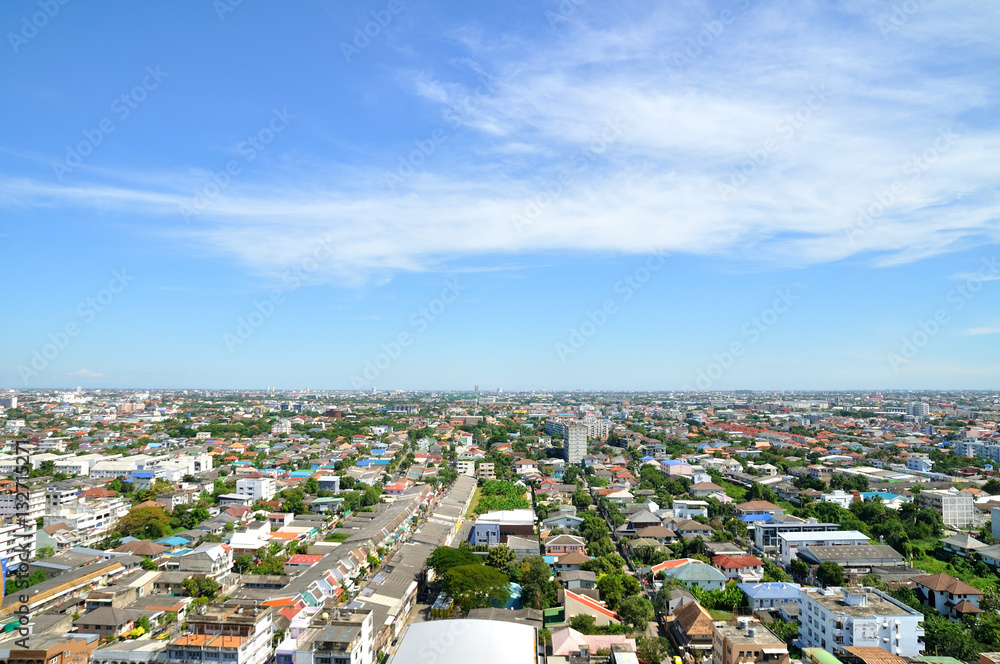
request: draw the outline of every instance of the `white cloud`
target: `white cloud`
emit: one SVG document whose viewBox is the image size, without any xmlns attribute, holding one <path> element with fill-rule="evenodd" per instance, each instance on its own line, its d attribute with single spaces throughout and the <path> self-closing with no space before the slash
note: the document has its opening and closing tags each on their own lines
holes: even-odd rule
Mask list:
<svg viewBox="0 0 1000 664">
<path fill-rule="evenodd" d="M 532 41 L 472 27 L 454 31 L 456 41 L 469 51 L 463 62 L 474 74 L 493 73 L 479 83 L 461 84 L 436 75 L 433 61 L 409 78 L 414 93 L 462 125 L 448 127 L 448 143 L 393 192 L 386 188 L 382 171 L 365 164 L 310 164 L 311 170 L 269 172 L 265 183 L 236 180 L 189 224 L 182 223 L 177 207 L 189 203 L 193 186 L 205 180 L 174 175 L 65 187 L 24 180 L 0 180 L 0 200 L 17 205 L 69 205 L 141 211 L 167 217 L 163 232 L 243 262 L 249 268 L 272 275 L 299 263 L 322 237 L 333 236 L 339 253 L 319 271 L 343 278 L 434 268 L 441 263 L 486 254 L 515 254 L 549 250 L 642 253 L 650 248 L 782 265 L 804 265 L 871 253 L 878 264 L 907 262 L 1000 239 L 1000 199 L 994 186 L 1000 177 L 1000 134 L 992 122 L 971 118 L 996 117 L 994 76 L 976 62 L 996 58 L 996 8 L 969 3 L 963 11 L 927 3 L 898 30 L 884 37 L 865 5 L 831 10 L 807 3 L 779 11 L 750 5 L 689 64 L 677 68 L 673 58 L 720 9 L 653 9 L 639 16 L 598 5 L 584 5 L 548 39 Z M 872 222 L 859 227 L 858 214 L 895 188 L 896 192 Z M 520 231 L 513 221 L 534 200 L 542 212 Z M 963 66 L 954 66 L 953 35 L 964 35 Z M 723 199 L 720 184 L 738 182 L 741 166 L 751 174 Z M 550 199 L 545 186 L 561 176 L 572 180 Z M 621 133 L 600 147 L 608 122 L 621 124 Z M 959 137 L 945 147 L 938 138 L 949 128 Z M 926 168 L 914 168 L 910 158 L 930 155 Z M 759 167 L 748 160 L 763 151 L 767 156 Z"/>
<path fill-rule="evenodd" d="M 94 372 L 84 368 L 74 372 L 68 373 L 69 376 L 89 378 L 101 378 L 107 376 L 104 373 Z"/>
</svg>

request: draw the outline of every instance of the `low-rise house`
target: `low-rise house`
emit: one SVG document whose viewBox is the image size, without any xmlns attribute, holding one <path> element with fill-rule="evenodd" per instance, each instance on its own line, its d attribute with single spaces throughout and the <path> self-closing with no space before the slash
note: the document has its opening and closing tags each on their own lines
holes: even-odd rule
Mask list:
<svg viewBox="0 0 1000 664">
<path fill-rule="evenodd" d="M 567 571 L 560 573 L 559 577 L 564 587 L 571 590 L 584 589 L 592 589 L 596 587 L 596 574 L 591 571 L 575 570 L 577 571 Z"/>
<path fill-rule="evenodd" d="M 801 585 L 793 583 L 768 582 L 766 583 L 740 583 L 739 588 L 747 596 L 749 607 L 754 611 L 778 608 L 782 605 L 787 603 L 798 604 Z"/>
<path fill-rule="evenodd" d="M 730 580 L 736 580 L 741 583 L 755 583 L 762 579 L 764 571 L 764 563 L 755 556 L 745 556 L 731 557 L 727 555 L 722 555 L 712 558 L 712 564 L 717 568 Z"/>
<path fill-rule="evenodd" d="M 974 587 L 944 573 L 934 575 L 920 576 L 913 578 L 916 593 L 921 602 L 936 609 L 940 615 L 952 618 L 959 619 L 967 615 L 974 615 L 982 612 L 979 606 L 979 601 L 982 596 L 983 592 Z"/>
<path fill-rule="evenodd" d="M 678 650 L 689 655 L 694 658 L 699 659 L 711 654 L 713 646 L 713 619 L 706 609 L 698 602 L 690 602 L 682 605 L 673 612 L 666 623 L 666 631 L 670 640 Z"/>
<path fill-rule="evenodd" d="M 558 556 L 562 556 L 571 553 L 575 553 L 586 554 L 586 541 L 581 537 L 563 534 L 552 538 L 545 542 L 545 555 Z"/>
</svg>

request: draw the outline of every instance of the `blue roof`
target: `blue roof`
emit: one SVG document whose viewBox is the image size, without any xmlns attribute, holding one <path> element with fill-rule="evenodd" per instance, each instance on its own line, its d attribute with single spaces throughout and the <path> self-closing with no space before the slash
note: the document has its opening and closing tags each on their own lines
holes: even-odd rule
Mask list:
<svg viewBox="0 0 1000 664">
<path fill-rule="evenodd" d="M 876 497 L 880 497 L 883 501 L 894 500 L 900 498 L 900 495 L 890 492 L 860 492 L 860 494 L 864 500 L 872 500 Z"/>
<path fill-rule="evenodd" d="M 758 583 L 757 584 L 745 583 L 739 584 L 739 588 L 748 596 L 755 599 L 779 599 L 793 597 L 798 597 L 800 585 L 792 583 L 774 582 Z"/>
<path fill-rule="evenodd" d="M 292 471 L 288 474 L 293 477 L 307 477 L 313 474 L 309 471 L 301 470 L 295 470 L 297 471 Z"/>
<path fill-rule="evenodd" d="M 685 461 L 674 459 L 662 460 L 661 463 L 663 465 L 690 465 Z"/>
<path fill-rule="evenodd" d="M 369 460 L 364 460 L 364 459 L 356 462 L 356 466 L 363 467 L 365 467 L 371 465 L 371 461 Z"/>
<path fill-rule="evenodd" d="M 640 459 L 642 461 L 656 460 L 654 458 L 654 457 L 649 456 L 645 456 Z"/>
<path fill-rule="evenodd" d="M 721 571 L 703 562 L 698 561 L 689 563 L 669 570 L 665 570 L 670 577 L 678 580 L 695 582 L 700 581 L 720 581 L 724 582 L 728 579 Z"/>
<path fill-rule="evenodd" d="M 172 546 L 181 546 L 186 545 L 190 543 L 190 541 L 182 537 L 178 536 L 171 536 L 157 541 L 156 543 L 163 545 Z"/>
</svg>

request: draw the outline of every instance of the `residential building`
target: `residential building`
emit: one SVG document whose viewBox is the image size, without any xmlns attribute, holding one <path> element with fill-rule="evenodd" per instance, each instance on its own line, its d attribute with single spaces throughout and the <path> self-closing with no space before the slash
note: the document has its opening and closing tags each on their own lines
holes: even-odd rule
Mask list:
<svg viewBox="0 0 1000 664">
<path fill-rule="evenodd" d="M 712 558 L 712 564 L 717 568 L 730 580 L 735 580 L 741 583 L 756 583 L 762 579 L 764 571 L 764 562 L 754 556 L 741 556 L 731 557 L 727 555 L 720 555 Z"/>
<path fill-rule="evenodd" d="M 50 664 L 88 664 L 98 644 L 98 637 L 94 635 L 72 634 L 33 634 L 27 637 L 19 644 L 13 639 L 0 643 L 0 660 L 7 662 L 26 662 Z"/>
<path fill-rule="evenodd" d="M 276 492 L 276 483 L 274 478 L 257 475 L 248 477 L 236 481 L 237 496 L 250 497 L 252 504 L 261 501 L 268 501 L 272 499 Z"/>
<path fill-rule="evenodd" d="M 275 648 L 275 664 L 372 664 L 375 656 L 374 640 L 373 611 L 366 609 L 353 611 L 334 608 L 325 608 L 313 616 L 305 628 L 295 623 L 301 623 L 303 619 L 295 619 L 286 638 Z"/>
<path fill-rule="evenodd" d="M 779 545 L 778 535 L 784 533 L 817 532 L 827 532 L 839 530 L 839 525 L 831 523 L 822 523 L 806 521 L 795 517 L 784 515 L 780 518 L 774 517 L 764 520 L 752 521 L 754 544 L 754 549 L 759 552 L 766 553 L 776 551 Z"/>
<path fill-rule="evenodd" d="M 43 517 L 45 513 L 45 489 L 40 487 L 31 488 L 23 487 L 18 491 L 13 483 L 0 490 L 0 519 L 10 517 L 22 516 L 33 521 Z"/>
<path fill-rule="evenodd" d="M 939 614 L 951 618 L 960 619 L 967 615 L 974 615 L 982 612 L 979 606 L 979 601 L 984 593 L 976 588 L 944 573 L 922 576 L 913 578 L 916 594 L 923 603 L 936 609 Z"/>
<path fill-rule="evenodd" d="M 845 509 L 849 509 L 851 505 L 855 500 L 855 495 L 838 489 L 828 493 L 821 494 L 821 501 L 833 503 Z"/>
<path fill-rule="evenodd" d="M 759 622 L 740 618 L 736 624 L 722 621 L 713 622 L 713 664 L 789 664 L 790 660 L 787 645 Z"/>
<path fill-rule="evenodd" d="M 712 617 L 700 603 L 694 601 L 684 603 L 674 610 L 666 623 L 666 631 L 670 640 L 679 651 L 695 658 L 700 659 L 711 653 L 713 646 L 714 630 Z"/>
<path fill-rule="evenodd" d="M 919 454 L 913 453 L 908 456 L 906 462 L 907 469 L 919 472 L 931 472 L 933 467 L 933 463 L 926 454 Z"/>
<path fill-rule="evenodd" d="M 868 544 L 869 537 L 858 531 L 834 531 L 832 532 L 797 532 L 779 533 L 778 538 L 779 559 L 782 565 L 788 566 L 797 556 L 797 552 L 800 547 L 855 545 Z"/>
<path fill-rule="evenodd" d="M 902 657 L 916 657 L 922 654 L 924 629 L 920 626 L 924 615 L 879 591 L 868 587 L 856 592 L 845 588 L 802 588 L 800 592 L 800 641 L 804 647 L 819 647 L 829 652 L 842 647 L 879 647 L 892 654 Z"/>
<path fill-rule="evenodd" d="M 258 606 L 256 602 L 249 603 L 230 600 L 221 605 L 213 604 L 207 605 L 200 612 L 187 615 L 188 631 L 178 633 L 170 640 L 166 649 L 167 662 L 184 662 L 220 660 L 229 664 L 264 664 L 270 660 L 273 652 L 272 640 L 273 632 L 273 611 L 270 607 Z"/>
<path fill-rule="evenodd" d="M 566 462 L 572 464 L 576 465 L 580 464 L 583 458 L 587 453 L 587 442 L 588 430 L 586 426 L 572 425 L 566 428 L 564 443 L 564 454 Z"/>
<path fill-rule="evenodd" d="M 974 497 L 966 492 L 962 492 L 953 488 L 945 490 L 922 490 L 919 495 L 919 504 L 923 507 L 928 507 L 941 513 L 943 522 L 947 526 L 962 528 L 968 528 L 973 526 L 974 514 Z"/>
<path fill-rule="evenodd" d="M 563 534 L 552 538 L 545 542 L 545 555 L 556 556 L 561 556 L 571 553 L 586 553 L 586 541 L 581 537 Z"/>
<path fill-rule="evenodd" d="M 673 500 L 673 516 L 677 518 L 686 519 L 692 519 L 697 516 L 708 518 L 708 504 L 706 501 L 694 500 Z"/>
<path fill-rule="evenodd" d="M 801 586 L 794 583 L 769 582 L 765 583 L 742 583 L 738 586 L 747 597 L 749 606 L 753 611 L 774 609 L 788 603 L 797 604 L 799 600 L 799 592 Z"/>
<path fill-rule="evenodd" d="M 479 464 L 479 465 L 476 469 L 475 475 L 477 479 L 482 479 L 487 481 L 496 479 L 495 470 L 495 464 L 483 462 Z"/>
</svg>

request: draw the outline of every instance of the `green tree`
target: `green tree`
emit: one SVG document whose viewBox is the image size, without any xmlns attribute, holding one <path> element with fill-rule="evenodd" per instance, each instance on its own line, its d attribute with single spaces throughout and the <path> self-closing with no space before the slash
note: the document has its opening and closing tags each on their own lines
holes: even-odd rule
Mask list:
<svg viewBox="0 0 1000 664">
<path fill-rule="evenodd" d="M 818 566 L 816 573 L 816 579 L 826 587 L 835 586 L 843 586 L 846 580 L 843 568 L 838 564 L 832 561 L 825 561 Z"/>
<path fill-rule="evenodd" d="M 140 564 L 141 568 L 148 571 L 154 571 L 158 569 L 157 563 L 148 558 L 143 558 Z"/>
<path fill-rule="evenodd" d="M 123 535 L 136 537 L 142 539 L 158 539 L 168 536 L 172 531 L 169 518 L 161 507 L 144 507 L 134 508 L 118 521 L 117 531 Z"/>
<path fill-rule="evenodd" d="M 557 602 L 558 588 L 552 580 L 551 569 L 541 556 L 532 556 L 524 559 L 519 566 L 521 590 L 521 600 L 522 606 L 541 610 L 555 606 Z"/>
<path fill-rule="evenodd" d="M 608 574 L 601 577 L 597 582 L 596 586 L 600 593 L 601 599 L 605 601 L 611 610 L 616 610 L 620 603 L 626 596 L 625 588 L 623 583 L 624 575 L 612 575 Z"/>
<path fill-rule="evenodd" d="M 192 598 L 202 598 L 210 600 L 214 598 L 220 588 L 220 584 L 214 579 L 206 577 L 188 577 L 182 581 L 182 586 Z"/>
<path fill-rule="evenodd" d="M 54 551 L 53 547 L 49 546 L 44 546 L 37 549 L 36 556 L 37 559 L 42 559 L 50 557 L 54 555 Z"/>
<path fill-rule="evenodd" d="M 792 576 L 801 581 L 805 581 L 808 577 L 810 573 L 810 568 L 808 564 L 803 561 L 796 559 L 791 562 L 790 569 Z"/>
<path fill-rule="evenodd" d="M 637 640 L 636 652 L 637 658 L 642 662 L 649 664 L 659 664 L 668 658 L 670 651 L 669 643 L 667 639 L 663 637 L 642 637 Z"/>
<path fill-rule="evenodd" d="M 593 615 L 581 614 L 577 614 L 571 618 L 570 623 L 571 628 L 583 634 L 594 634 L 596 631 L 596 621 Z"/>
<path fill-rule="evenodd" d="M 508 577 L 498 570 L 479 564 L 454 566 L 446 572 L 442 581 L 442 588 L 463 611 L 467 612 L 472 609 L 493 606 L 505 606 L 510 597 L 510 586 Z"/>
<path fill-rule="evenodd" d="M 508 567 L 516 558 L 516 553 L 505 545 L 500 545 L 490 550 L 486 557 L 485 564 L 498 570 L 505 571 Z"/>
<path fill-rule="evenodd" d="M 621 600 L 618 606 L 617 612 L 621 621 L 637 630 L 645 630 L 648 623 L 654 618 L 654 608 L 651 602 L 645 598 L 634 594 L 628 596 Z"/>
<path fill-rule="evenodd" d="M 438 576 L 443 575 L 451 569 L 455 567 L 482 563 L 480 558 L 467 548 L 458 548 L 443 546 L 436 548 L 427 559 L 426 564 L 435 571 Z"/>
<path fill-rule="evenodd" d="M 253 566 L 253 557 L 249 555 L 239 555 L 234 557 L 233 561 L 235 570 L 239 573 L 244 574 L 250 572 Z"/>
</svg>

